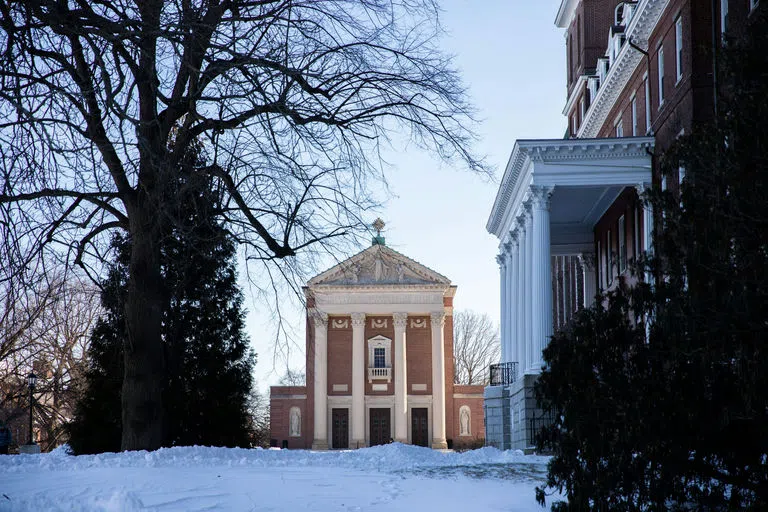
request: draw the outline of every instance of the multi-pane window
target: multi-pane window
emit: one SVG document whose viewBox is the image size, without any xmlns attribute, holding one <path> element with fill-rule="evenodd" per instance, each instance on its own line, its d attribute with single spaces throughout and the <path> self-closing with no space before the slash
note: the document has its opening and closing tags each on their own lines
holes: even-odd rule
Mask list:
<svg viewBox="0 0 768 512">
<path fill-rule="evenodd" d="M 633 95 L 631 101 L 631 106 L 632 136 L 637 136 L 637 104 L 636 97 L 637 96 Z"/>
<path fill-rule="evenodd" d="M 664 99 L 664 50 L 663 46 L 660 46 L 657 55 L 658 79 L 658 90 L 659 106 L 663 105 Z"/>
<path fill-rule="evenodd" d="M 646 75 L 644 82 L 645 102 L 645 122 L 646 134 L 649 134 L 651 130 L 651 111 L 650 88 L 648 78 Z"/>
<path fill-rule="evenodd" d="M 378 348 L 374 348 L 374 368 L 386 368 L 386 349 L 382 347 Z"/>
<path fill-rule="evenodd" d="M 682 18 L 678 17 L 675 23 L 676 56 L 676 81 L 680 81 L 682 78 L 683 69 L 682 56 L 683 39 L 682 36 Z"/>
<path fill-rule="evenodd" d="M 626 269 L 627 265 L 626 231 L 626 224 L 625 215 L 620 215 L 618 222 L 617 236 L 618 248 L 618 256 L 619 274 L 623 273 Z"/>
</svg>

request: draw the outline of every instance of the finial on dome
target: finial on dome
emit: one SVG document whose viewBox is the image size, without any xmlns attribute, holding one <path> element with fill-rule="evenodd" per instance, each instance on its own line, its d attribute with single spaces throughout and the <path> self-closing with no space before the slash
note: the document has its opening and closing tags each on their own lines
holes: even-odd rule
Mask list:
<svg viewBox="0 0 768 512">
<path fill-rule="evenodd" d="M 380 218 L 377 218 L 372 224 L 373 229 L 377 231 L 376 236 L 373 237 L 372 241 L 372 245 L 385 245 L 385 238 L 381 235 L 381 231 L 384 229 L 385 225 L 384 221 Z"/>
</svg>

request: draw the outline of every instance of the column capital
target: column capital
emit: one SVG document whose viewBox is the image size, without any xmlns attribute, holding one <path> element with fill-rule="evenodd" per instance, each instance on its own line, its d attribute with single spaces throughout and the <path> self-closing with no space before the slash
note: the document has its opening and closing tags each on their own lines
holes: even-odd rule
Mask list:
<svg viewBox="0 0 768 512">
<path fill-rule="evenodd" d="M 365 323 L 366 315 L 365 313 L 357 312 L 351 314 L 352 326 L 355 327 L 364 327 Z"/>
<path fill-rule="evenodd" d="M 521 237 L 524 237 L 526 233 L 527 229 L 526 228 L 526 214 L 523 210 L 516 218 L 516 220 L 518 224 L 518 229 Z"/>
<path fill-rule="evenodd" d="M 596 266 L 596 257 L 594 252 L 586 252 L 578 254 L 578 258 L 581 265 L 590 271 L 595 270 Z"/>
<path fill-rule="evenodd" d="M 395 327 L 400 327 L 405 328 L 407 324 L 407 320 L 408 314 L 406 313 L 399 312 L 397 313 L 393 313 L 393 323 Z"/>
<path fill-rule="evenodd" d="M 540 210 L 544 209 L 549 211 L 551 197 L 555 187 L 548 187 L 531 185 L 530 188 L 532 205 L 534 209 Z"/>
<path fill-rule="evenodd" d="M 501 253 L 496 256 L 496 261 L 499 266 L 503 268 L 505 267 L 506 263 L 505 253 Z"/>
<path fill-rule="evenodd" d="M 433 312 L 430 314 L 431 318 L 431 322 L 433 327 L 443 327 L 445 320 L 445 312 Z"/>
<path fill-rule="evenodd" d="M 638 193 L 638 195 L 642 196 L 645 192 L 650 190 L 652 188 L 652 184 L 649 182 L 643 182 L 635 184 L 635 187 Z"/>
<path fill-rule="evenodd" d="M 311 313 L 312 319 L 313 317 L 314 325 L 318 328 L 323 327 L 327 327 L 328 321 L 328 315 L 329 314 L 315 310 Z"/>
</svg>

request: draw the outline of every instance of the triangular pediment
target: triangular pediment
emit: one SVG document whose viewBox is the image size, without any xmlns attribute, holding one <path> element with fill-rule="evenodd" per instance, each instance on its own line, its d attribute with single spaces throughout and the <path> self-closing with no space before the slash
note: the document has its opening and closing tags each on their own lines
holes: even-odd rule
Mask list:
<svg viewBox="0 0 768 512">
<path fill-rule="evenodd" d="M 368 285 L 418 285 L 437 284 L 450 285 L 450 279 L 384 245 L 374 245 L 313 278 L 308 282 L 308 286 L 327 285 L 341 286 Z"/>
</svg>

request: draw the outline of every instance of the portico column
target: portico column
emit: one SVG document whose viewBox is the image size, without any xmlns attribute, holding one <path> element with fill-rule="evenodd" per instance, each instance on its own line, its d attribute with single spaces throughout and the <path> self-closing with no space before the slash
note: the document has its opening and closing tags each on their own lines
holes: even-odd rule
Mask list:
<svg viewBox="0 0 768 512">
<path fill-rule="evenodd" d="M 327 332 L 328 314 L 316 312 L 314 316 L 314 434 L 312 450 L 328 450 L 327 422 Z"/>
<path fill-rule="evenodd" d="M 518 259 L 518 282 L 516 286 L 517 292 L 517 326 L 516 333 L 520 356 L 519 363 L 519 375 L 524 374 L 527 369 L 527 358 L 528 354 L 527 347 L 527 304 L 526 296 L 527 284 L 530 278 L 530 274 L 526 272 L 527 264 L 527 256 L 528 234 L 526 228 L 525 215 L 521 214 L 517 218 L 519 236 Z"/>
<path fill-rule="evenodd" d="M 352 447 L 355 448 L 365 447 L 365 411 L 364 396 L 365 374 L 364 360 L 365 358 L 365 342 L 364 338 L 365 318 L 365 313 L 352 313 L 351 317 L 352 321 L 352 400 L 351 421 Z"/>
<path fill-rule="evenodd" d="M 518 299 L 516 291 L 517 281 L 519 277 L 518 272 L 519 255 L 517 251 L 518 245 L 518 236 L 517 229 L 513 229 L 510 233 L 510 239 L 508 257 L 509 276 L 508 283 L 509 297 L 510 295 L 508 320 L 510 325 L 509 331 L 509 351 L 508 356 L 505 362 L 510 362 L 519 361 L 519 341 L 516 335 L 516 330 L 515 319 L 518 306 Z"/>
<path fill-rule="evenodd" d="M 533 344 L 534 356 L 531 369 L 536 372 L 540 371 L 543 364 L 542 353 L 553 333 L 552 280 L 551 251 L 550 240 L 550 217 L 549 212 L 552 189 L 548 187 L 535 187 L 531 187 L 533 203 L 532 215 L 533 229 L 533 292 L 532 296 L 534 316 L 533 327 Z"/>
<path fill-rule="evenodd" d="M 393 313 L 394 329 L 394 352 L 395 364 L 394 387 L 395 399 L 394 422 L 394 436 L 396 442 L 407 443 L 408 436 L 407 427 L 407 377 L 406 354 L 406 335 L 407 313 Z"/>
<path fill-rule="evenodd" d="M 524 205 L 525 210 L 524 217 L 527 238 L 526 245 L 526 262 L 524 271 L 526 274 L 525 306 L 526 318 L 526 372 L 532 371 L 534 361 L 539 357 L 535 355 L 536 348 L 534 342 L 534 318 L 535 312 L 533 300 L 534 287 L 537 286 L 533 269 L 534 259 L 534 253 L 533 251 L 535 242 L 533 229 L 531 205 L 531 199 L 529 198 Z"/>
<path fill-rule="evenodd" d="M 432 362 L 432 449 L 447 449 L 446 434 L 445 403 L 445 379 L 444 334 L 445 312 L 432 312 L 431 316 Z"/>
<path fill-rule="evenodd" d="M 501 362 L 505 362 L 513 360 L 515 353 L 514 338 L 512 318 L 512 310 L 513 298 L 511 294 L 513 249 L 511 243 L 505 243 L 504 246 L 505 251 L 506 273 L 505 288 L 506 286 L 506 310 L 502 321 L 506 322 L 504 349 L 504 357 Z"/>
<path fill-rule="evenodd" d="M 583 285 L 583 308 L 590 308 L 594 302 L 596 292 L 595 257 L 594 253 L 581 253 L 579 256 L 579 260 L 582 267 L 584 284 Z"/>
<path fill-rule="evenodd" d="M 501 351 L 501 362 L 508 361 L 508 356 L 506 352 L 508 324 L 507 325 L 508 302 L 507 263 L 507 259 L 504 251 L 495 257 L 500 269 L 500 317 Z"/>
</svg>

